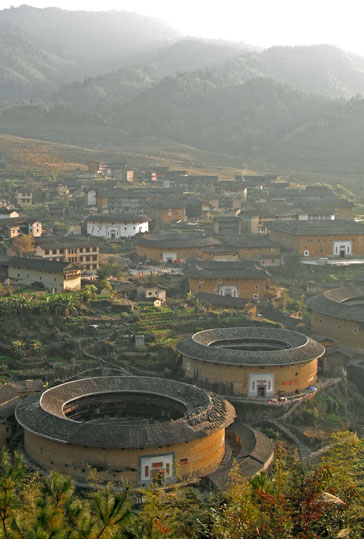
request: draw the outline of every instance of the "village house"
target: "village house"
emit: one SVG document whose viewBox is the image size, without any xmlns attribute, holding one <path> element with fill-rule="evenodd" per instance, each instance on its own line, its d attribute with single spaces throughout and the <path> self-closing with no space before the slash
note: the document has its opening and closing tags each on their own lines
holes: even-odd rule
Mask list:
<svg viewBox="0 0 364 539">
<path fill-rule="evenodd" d="M 76 265 L 65 262 L 58 262 L 46 260 L 39 258 L 15 257 L 11 257 L 8 262 L 8 276 L 11 281 L 19 285 L 34 285 L 34 283 L 40 284 L 46 289 L 58 293 L 66 291 L 76 291 L 81 289 L 81 269 Z"/>
<path fill-rule="evenodd" d="M 110 213 L 112 214 L 96 214 L 87 218 L 87 234 L 96 237 L 100 237 L 112 240 L 123 238 L 133 237 L 140 233 L 148 232 L 150 219 L 148 216 L 130 213 L 118 214 Z"/>
<path fill-rule="evenodd" d="M 202 203 L 207 203 L 213 211 L 218 211 L 219 209 L 219 197 L 213 192 L 208 192 L 204 193 L 199 197 Z"/>
<path fill-rule="evenodd" d="M 218 245 L 209 246 L 201 248 L 201 253 L 200 257 L 206 260 L 225 261 L 234 261 L 239 259 L 238 251 L 235 248 L 225 244 L 216 244 Z"/>
<path fill-rule="evenodd" d="M 210 191 L 213 190 L 216 183 L 219 179 L 219 176 L 215 175 L 195 175 L 181 174 L 175 176 L 175 183 L 180 187 L 189 192 L 196 191 L 201 191 L 206 190 Z M 168 177 L 171 177 L 173 172 L 178 172 L 176 171 L 168 171 Z M 179 172 L 184 172 L 183 170 Z"/>
<path fill-rule="evenodd" d="M 188 278 L 188 285 L 189 291 L 196 294 L 200 293 L 215 294 L 240 298 L 252 299 L 259 301 L 265 299 L 269 285 L 269 275 L 267 271 L 250 261 L 235 261 L 231 262 L 215 261 L 209 261 L 195 258 L 189 262 L 183 274 Z"/>
<path fill-rule="evenodd" d="M 271 240 L 275 241 L 288 248 L 300 256 L 309 257 L 339 257 L 343 258 L 353 256 L 364 257 L 364 224 L 347 220 L 320 221 L 312 220 L 314 221 L 282 223 L 272 223 L 269 227 Z"/>
<path fill-rule="evenodd" d="M 162 287 L 157 283 L 149 281 L 145 281 L 138 284 L 136 289 L 137 291 L 137 296 L 139 300 L 160 300 L 162 303 L 166 301 L 166 289 Z"/>
<path fill-rule="evenodd" d="M 223 216 L 218 216 L 213 219 L 214 233 L 221 235 L 228 235 L 241 234 L 244 228 L 244 224 L 240 216 L 234 215 L 225 215 Z"/>
<path fill-rule="evenodd" d="M 61 202 L 53 202 L 55 203 L 48 204 L 48 209 L 49 215 L 52 220 L 63 220 L 65 216 L 65 204 Z"/>
<path fill-rule="evenodd" d="M 113 163 L 104 163 L 100 164 L 97 173 L 100 176 L 108 178 L 114 178 L 120 181 L 129 182 L 133 182 L 134 178 L 134 171 L 128 168 L 127 163 L 121 162 L 115 162 Z"/>
<path fill-rule="evenodd" d="M 186 221 L 186 210 L 187 202 L 180 199 L 165 198 L 161 198 L 158 200 L 153 200 L 148 203 L 147 208 L 147 214 L 154 219 L 155 219 L 164 223 L 170 223 L 174 221 Z"/>
<path fill-rule="evenodd" d="M 267 204 L 256 208 L 244 210 L 239 214 L 243 222 L 242 227 L 242 231 L 254 234 L 267 234 L 268 232 L 269 225 L 274 222 L 283 222 L 306 221 L 310 219 L 315 220 L 321 220 L 326 221 L 335 219 L 335 214 L 328 210 L 321 210 L 316 211 L 313 209 L 308 212 L 300 208 L 296 208 L 285 205 L 280 205 L 272 206 Z"/>
<path fill-rule="evenodd" d="M 40 237 L 42 234 L 42 223 L 39 221 L 34 221 L 30 219 L 24 218 L 18 218 L 15 217 L 11 218 L 6 218 L 0 219 L 0 235 L 5 239 L 13 239 L 18 237 L 24 234 L 29 234 L 35 237 Z"/>
<path fill-rule="evenodd" d="M 9 196 L 7 195 L 0 195 L 0 208 L 4 207 L 8 207 L 9 203 Z"/>
<path fill-rule="evenodd" d="M 97 240 L 86 239 L 74 236 L 47 236 L 36 241 L 37 245 L 35 251 L 35 255 L 44 259 L 51 261 L 60 261 L 79 265 L 84 271 L 96 271 L 99 266 L 99 245 Z"/>
<path fill-rule="evenodd" d="M 332 195 L 320 198 L 306 198 L 300 197 L 295 200 L 294 203 L 302 208 L 308 215 L 309 220 L 311 214 L 327 214 L 334 215 L 336 220 L 348 219 L 352 219 L 353 215 L 354 203 L 342 198 L 338 198 Z"/>
<path fill-rule="evenodd" d="M 32 193 L 30 192 L 17 192 L 16 195 L 16 202 L 18 206 L 23 207 L 28 207 L 32 205 L 33 204 L 32 199 Z"/>
<path fill-rule="evenodd" d="M 242 234 L 240 235 L 230 236 L 225 239 L 225 244 L 233 248 L 238 252 L 238 256 L 240 260 L 256 259 L 261 261 L 262 265 L 269 266 L 280 266 L 280 244 L 271 240 L 271 238 L 265 235 L 253 234 Z"/>
<path fill-rule="evenodd" d="M 16 210 L 9 208 L 1 206 L 0 207 L 0 219 L 19 218 L 20 215 Z"/>
<path fill-rule="evenodd" d="M 185 261 L 196 256 L 201 256 L 201 248 L 221 244 L 218 240 L 214 238 L 201 236 L 192 234 L 147 234 L 136 237 L 136 249 L 139 256 L 146 258 L 158 263 L 177 262 Z"/>
<path fill-rule="evenodd" d="M 123 213 L 124 212 L 137 212 L 142 214 L 146 212 L 146 203 L 148 196 L 147 190 L 139 189 L 128 189 L 113 187 L 109 188 L 90 188 L 87 192 L 87 206 L 96 206 L 99 212 Z"/>
</svg>

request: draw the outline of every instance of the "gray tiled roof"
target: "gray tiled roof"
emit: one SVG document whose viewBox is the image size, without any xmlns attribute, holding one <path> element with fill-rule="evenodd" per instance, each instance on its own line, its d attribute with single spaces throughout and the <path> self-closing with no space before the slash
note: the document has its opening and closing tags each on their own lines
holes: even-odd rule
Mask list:
<svg viewBox="0 0 364 539">
<path fill-rule="evenodd" d="M 263 366 L 268 365 L 286 365 L 306 362 L 322 356 L 326 350 L 322 345 L 300 333 L 287 330 L 262 327 L 238 327 L 236 328 L 219 328 L 202 331 L 179 341 L 176 346 L 176 350 L 183 355 L 190 358 L 215 363 L 246 366 L 251 365 Z M 223 341 L 226 341 L 226 346 L 232 343 L 248 345 L 252 343 L 270 344 L 277 349 L 263 351 L 253 350 L 231 349 L 224 346 Z"/>
<path fill-rule="evenodd" d="M 111 213 L 107 214 L 95 214 L 87 218 L 87 222 L 102 223 L 123 223 L 146 222 L 152 220 L 148 216 L 144 215 L 140 215 L 133 213 L 128 213 L 118 214 Z"/>
<path fill-rule="evenodd" d="M 324 235 L 345 234 L 360 234 L 364 235 L 364 223 L 361 223 L 350 220 L 310 220 L 308 221 L 304 221 L 274 222 L 269 225 L 270 229 L 298 235 L 319 235 L 326 234 Z"/>
<path fill-rule="evenodd" d="M 229 245 L 236 248 L 242 248 L 249 247 L 253 248 L 272 247 L 279 247 L 278 243 L 271 240 L 268 235 L 260 234 L 243 234 L 239 235 L 235 235 L 231 236 L 225 238 L 225 242 Z"/>
<path fill-rule="evenodd" d="M 41 258 L 12 257 L 11 257 L 7 264 L 9 267 L 29 269 L 33 269 L 50 273 L 61 273 L 68 269 L 78 268 L 79 267 L 68 262 L 56 261 L 52 261 Z"/>
<path fill-rule="evenodd" d="M 333 289 L 307 299 L 306 304 L 310 310 L 342 319 L 360 322 L 364 322 L 364 287 L 346 286 L 348 287 L 337 288 Z"/>
<path fill-rule="evenodd" d="M 136 245 L 148 247 L 165 248 L 190 248 L 208 246 L 220 244 L 219 240 L 209 237 L 197 236 L 185 234 L 159 234 L 145 234 L 136 238 Z"/>
<path fill-rule="evenodd" d="M 233 422 L 235 415 L 234 409 L 227 401 L 200 388 L 172 380 L 146 377 L 136 377 L 110 377 L 83 379 L 59 385 L 39 395 L 28 398 L 19 404 L 16 410 L 16 419 L 25 429 L 43 437 L 70 444 L 110 448 L 130 448 L 155 447 L 186 442 L 206 436 L 217 430 L 226 426 Z M 91 422 L 81 423 L 66 417 L 63 412 L 64 404 L 80 397 L 113 392 L 146 393 L 172 399 L 185 407 L 184 417 L 172 421 L 148 424 L 143 423 L 131 425 L 120 423 L 110 425 L 106 422 Z"/>
<path fill-rule="evenodd" d="M 267 271 L 252 261 L 248 260 L 240 261 L 209 261 L 195 258 L 191 260 L 184 271 L 185 277 L 196 278 L 220 278 L 251 279 L 266 279 L 270 276 Z"/>
</svg>

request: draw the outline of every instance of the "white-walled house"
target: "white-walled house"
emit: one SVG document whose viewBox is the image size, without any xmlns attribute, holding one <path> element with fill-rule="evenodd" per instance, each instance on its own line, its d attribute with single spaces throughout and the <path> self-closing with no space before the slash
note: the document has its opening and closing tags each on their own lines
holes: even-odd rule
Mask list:
<svg viewBox="0 0 364 539">
<path fill-rule="evenodd" d="M 88 217 L 87 222 L 87 234 L 93 236 L 112 240 L 122 238 L 132 237 L 140 233 L 148 232 L 150 217 L 143 215 L 131 214 L 114 214 L 98 214 Z"/>
</svg>

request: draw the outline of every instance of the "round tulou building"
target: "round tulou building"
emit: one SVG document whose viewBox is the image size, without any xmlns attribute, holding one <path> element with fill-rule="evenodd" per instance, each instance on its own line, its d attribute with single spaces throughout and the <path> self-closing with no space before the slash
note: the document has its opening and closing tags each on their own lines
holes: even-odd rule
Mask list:
<svg viewBox="0 0 364 539">
<path fill-rule="evenodd" d="M 172 380 L 132 376 L 126 377 L 108 377 L 84 379 L 62 384 L 26 399 L 17 406 L 16 419 L 24 429 L 24 452 L 30 463 L 45 470 L 53 469 L 72 476 L 78 481 L 86 481 L 90 467 L 97 470 L 103 480 L 116 482 L 125 479 L 136 485 L 146 486 L 158 474 L 166 483 L 174 481 L 178 477 L 202 476 L 214 472 L 219 466 L 225 456 L 225 428 L 234 421 L 235 411 L 232 405 L 220 397 L 208 393 L 202 389 Z"/>
<path fill-rule="evenodd" d="M 182 368 L 186 376 L 194 383 L 224 395 L 252 397 L 272 397 L 279 392 L 289 393 L 303 390 L 315 383 L 317 379 L 318 359 L 325 353 L 325 348 L 314 340 L 300 333 L 283 329 L 276 329 L 264 327 L 240 327 L 236 328 L 219 328 L 202 331 L 183 339 L 177 343 L 176 350 L 180 353 Z"/>
<path fill-rule="evenodd" d="M 311 327 L 316 332 L 351 348 L 360 350 L 364 350 L 364 287 L 347 286 L 330 290 L 318 295 L 309 298 L 306 303 L 311 312 Z"/>
</svg>

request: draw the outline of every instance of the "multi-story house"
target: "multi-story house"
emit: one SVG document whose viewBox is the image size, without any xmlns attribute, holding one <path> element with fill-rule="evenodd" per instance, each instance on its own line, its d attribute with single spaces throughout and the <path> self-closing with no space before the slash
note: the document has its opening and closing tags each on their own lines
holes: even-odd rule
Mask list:
<svg viewBox="0 0 364 539">
<path fill-rule="evenodd" d="M 99 267 L 99 246 L 97 240 L 86 239 L 73 236 L 66 237 L 62 236 L 47 236 L 36 241 L 36 246 L 35 255 L 44 259 L 51 261 L 60 261 L 79 265 L 84 270 L 88 272 L 95 272 Z"/>
</svg>

